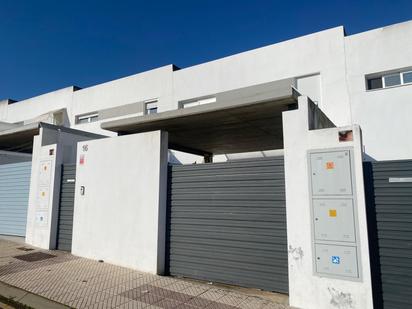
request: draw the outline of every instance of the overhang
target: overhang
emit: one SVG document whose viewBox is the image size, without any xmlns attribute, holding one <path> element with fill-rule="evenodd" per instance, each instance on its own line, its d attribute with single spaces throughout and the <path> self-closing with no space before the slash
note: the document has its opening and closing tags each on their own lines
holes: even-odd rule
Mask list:
<svg viewBox="0 0 412 309">
<path fill-rule="evenodd" d="M 77 135 L 84 136 L 90 139 L 96 139 L 105 137 L 105 136 L 69 128 L 62 126 L 58 126 L 42 122 L 35 122 L 29 124 L 17 126 L 6 130 L 0 131 L 0 150 L 15 152 L 32 153 L 33 147 L 33 140 L 34 136 L 39 135 L 40 129 L 48 129 L 49 134 L 42 136 L 41 145 L 43 146 L 53 144 L 58 142 L 59 131 Z"/>
<path fill-rule="evenodd" d="M 24 125 L 1 131 L 0 132 L 0 150 L 12 151 L 17 152 L 31 153 L 33 145 L 33 137 L 39 133 L 39 123 L 33 123 Z"/>
<path fill-rule="evenodd" d="M 102 123 L 101 128 L 119 133 L 120 135 L 162 130 L 169 132 L 169 148 L 203 155 L 212 154 L 218 154 L 266 150 L 283 148 L 282 112 L 295 107 L 298 94 L 292 87 L 293 79 L 287 79 L 279 81 L 252 86 L 219 93 L 211 95 L 216 98 L 216 103 L 212 103 L 198 106 L 142 116 L 133 117 Z"/>
</svg>

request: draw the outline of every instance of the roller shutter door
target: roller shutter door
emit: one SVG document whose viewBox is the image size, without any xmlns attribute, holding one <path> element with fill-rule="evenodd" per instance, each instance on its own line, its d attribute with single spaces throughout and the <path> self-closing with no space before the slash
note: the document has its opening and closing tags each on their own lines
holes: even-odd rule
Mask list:
<svg viewBox="0 0 412 309">
<path fill-rule="evenodd" d="M 57 244 L 57 249 L 67 251 L 71 251 L 72 239 L 73 220 L 74 206 L 75 182 L 76 174 L 76 164 L 66 164 L 62 166 L 62 178 L 61 182 L 60 203 L 59 212 Z"/>
<path fill-rule="evenodd" d="M 18 163 L 0 165 L 0 234 L 6 235 L 25 236 L 26 230 L 27 212 L 29 195 L 31 172 L 31 162 L 22 162 Z"/>
<path fill-rule="evenodd" d="M 366 196 L 369 204 L 369 215 L 368 222 L 372 262 L 376 267 L 372 267 L 374 276 L 374 290 L 377 301 L 376 308 L 381 308 L 381 301 L 384 309 L 412 308 L 412 180 L 412 160 L 371 162 L 364 163 Z"/>
<path fill-rule="evenodd" d="M 180 276 L 286 293 L 288 292 L 288 274 L 284 168 L 283 157 L 231 161 L 223 163 L 171 166 L 169 172 L 168 235 L 168 267 L 171 275 Z"/>
</svg>

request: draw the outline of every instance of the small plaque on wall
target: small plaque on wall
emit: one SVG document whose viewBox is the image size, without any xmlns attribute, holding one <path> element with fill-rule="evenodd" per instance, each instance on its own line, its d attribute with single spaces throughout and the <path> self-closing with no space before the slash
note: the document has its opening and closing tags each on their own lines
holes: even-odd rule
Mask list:
<svg viewBox="0 0 412 309">
<path fill-rule="evenodd" d="M 47 226 L 48 222 L 48 213 L 43 211 L 37 211 L 35 217 L 35 222 L 37 226 Z"/>
<path fill-rule="evenodd" d="M 42 161 L 40 162 L 39 171 L 39 185 L 42 186 L 46 186 L 50 185 L 52 161 L 50 160 L 46 160 L 48 161 Z"/>
<path fill-rule="evenodd" d="M 48 209 L 49 203 L 49 194 L 50 188 L 47 186 L 41 186 L 38 190 L 38 194 L 37 198 L 38 208 L 41 209 Z"/>
</svg>

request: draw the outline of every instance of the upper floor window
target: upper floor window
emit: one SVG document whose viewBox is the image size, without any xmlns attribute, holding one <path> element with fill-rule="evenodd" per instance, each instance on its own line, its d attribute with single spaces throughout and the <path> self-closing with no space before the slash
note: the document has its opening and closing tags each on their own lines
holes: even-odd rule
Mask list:
<svg viewBox="0 0 412 309">
<path fill-rule="evenodd" d="M 158 104 L 157 100 L 153 100 L 145 103 L 145 114 L 154 114 L 158 113 Z"/>
<path fill-rule="evenodd" d="M 210 97 L 212 98 L 207 98 L 192 100 L 180 103 L 182 108 L 187 108 L 195 106 L 203 105 L 204 104 L 215 103 L 216 101 L 216 97 Z"/>
<path fill-rule="evenodd" d="M 63 112 L 57 112 L 53 114 L 53 124 L 55 125 L 62 126 L 64 123 L 64 116 Z"/>
<path fill-rule="evenodd" d="M 89 123 L 94 122 L 98 120 L 98 116 L 99 116 L 97 112 L 95 112 L 93 113 L 80 115 L 76 116 L 76 124 L 78 124 Z"/>
<path fill-rule="evenodd" d="M 392 73 L 383 74 L 377 75 L 373 75 L 367 78 L 367 90 L 386 88 L 403 85 L 412 83 L 412 70 L 409 70 Z"/>
</svg>

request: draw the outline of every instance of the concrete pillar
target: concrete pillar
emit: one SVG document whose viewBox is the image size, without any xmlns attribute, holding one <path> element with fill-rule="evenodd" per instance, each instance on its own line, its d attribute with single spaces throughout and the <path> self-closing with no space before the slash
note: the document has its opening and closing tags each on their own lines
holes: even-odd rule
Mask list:
<svg viewBox="0 0 412 309">
<path fill-rule="evenodd" d="M 299 97 L 299 109 L 283 113 L 283 121 L 285 160 L 286 196 L 289 275 L 289 295 L 290 305 L 297 308 L 314 309 L 346 308 L 373 309 L 371 278 L 366 215 L 363 179 L 361 130 L 357 125 L 341 128 L 327 128 L 319 130 L 309 130 L 309 123 L 310 103 L 307 97 Z M 314 264 L 314 252 L 312 240 L 312 222 L 309 177 L 308 151 L 315 150 L 347 149 L 349 147 L 353 154 L 353 170 L 354 174 L 357 217 L 360 257 L 358 262 L 360 274 L 360 278 L 355 280 L 331 277 L 317 274 Z M 343 130 L 353 130 L 353 141 L 339 142 L 339 133 Z"/>
</svg>

